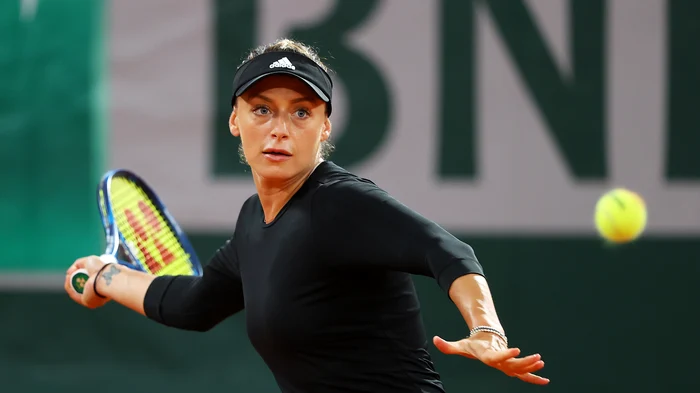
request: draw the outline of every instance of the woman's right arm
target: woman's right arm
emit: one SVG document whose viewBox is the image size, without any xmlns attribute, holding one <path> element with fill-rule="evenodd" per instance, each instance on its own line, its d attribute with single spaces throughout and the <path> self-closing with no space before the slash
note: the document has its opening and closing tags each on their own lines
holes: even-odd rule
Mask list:
<svg viewBox="0 0 700 393">
<path fill-rule="evenodd" d="M 145 316 L 144 305 L 144 298 L 150 286 L 156 277 L 142 272 L 133 270 L 117 264 L 113 263 L 104 268 L 97 278 L 96 287 L 99 294 L 125 306 Z"/>
<path fill-rule="evenodd" d="M 97 277 L 97 284 L 93 287 L 94 276 L 105 264 L 97 257 L 81 258 L 68 271 L 66 277 L 66 290 L 75 301 L 91 308 L 99 307 L 109 299 L 117 302 L 159 323 L 184 330 L 205 331 L 210 329 L 226 318 L 242 310 L 244 306 L 242 287 L 238 270 L 233 245 L 230 241 L 218 250 L 200 277 L 184 276 L 168 276 L 156 277 L 115 264 L 105 267 Z M 86 268 L 91 278 L 86 284 L 82 296 L 70 289 L 69 276 L 77 268 Z M 94 293 L 95 286 L 99 295 Z"/>
</svg>

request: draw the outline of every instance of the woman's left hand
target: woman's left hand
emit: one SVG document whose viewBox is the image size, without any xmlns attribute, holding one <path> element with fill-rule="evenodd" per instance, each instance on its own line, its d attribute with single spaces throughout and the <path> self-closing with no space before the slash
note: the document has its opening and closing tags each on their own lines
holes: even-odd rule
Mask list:
<svg viewBox="0 0 700 393">
<path fill-rule="evenodd" d="M 509 376 L 518 378 L 529 383 L 541 385 L 549 384 L 549 379 L 538 376 L 532 373 L 544 368 L 544 363 L 538 353 L 521 358 L 516 358 L 520 353 L 519 348 L 508 348 L 505 342 L 499 337 L 491 333 L 481 332 L 468 338 L 452 342 L 448 342 L 437 336 L 433 338 L 434 345 L 442 352 L 450 355 L 455 354 L 478 360 L 489 366 L 497 369 Z"/>
</svg>

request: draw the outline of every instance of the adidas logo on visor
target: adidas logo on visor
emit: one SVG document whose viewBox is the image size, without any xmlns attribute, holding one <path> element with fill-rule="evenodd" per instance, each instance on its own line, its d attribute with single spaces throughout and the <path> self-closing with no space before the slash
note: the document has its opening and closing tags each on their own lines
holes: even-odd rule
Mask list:
<svg viewBox="0 0 700 393">
<path fill-rule="evenodd" d="M 269 68 L 288 68 L 294 70 L 295 70 L 295 66 L 289 61 L 287 57 L 283 57 L 283 58 L 271 64 L 270 64 Z"/>
</svg>

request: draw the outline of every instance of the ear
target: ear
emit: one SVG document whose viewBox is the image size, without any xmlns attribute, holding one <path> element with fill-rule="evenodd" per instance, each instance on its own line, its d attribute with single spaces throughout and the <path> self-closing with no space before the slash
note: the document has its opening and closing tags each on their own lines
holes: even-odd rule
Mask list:
<svg viewBox="0 0 700 393">
<path fill-rule="evenodd" d="M 240 131 L 238 125 L 238 121 L 236 107 L 234 106 L 231 113 L 229 120 L 229 126 L 231 134 L 235 137 L 239 137 L 240 135 Z"/>
<path fill-rule="evenodd" d="M 322 131 L 321 136 L 321 140 L 322 142 L 328 140 L 330 137 L 332 129 L 332 125 L 330 119 L 329 120 L 328 116 L 324 122 Z"/>
</svg>

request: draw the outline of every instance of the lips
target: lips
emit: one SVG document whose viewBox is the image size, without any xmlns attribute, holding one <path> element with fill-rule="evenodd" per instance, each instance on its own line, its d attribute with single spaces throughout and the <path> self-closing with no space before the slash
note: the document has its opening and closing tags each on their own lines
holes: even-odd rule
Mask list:
<svg viewBox="0 0 700 393">
<path fill-rule="evenodd" d="M 265 149 L 262 153 L 266 155 L 277 156 L 286 156 L 288 157 L 292 155 L 289 151 L 282 149 Z"/>
</svg>

